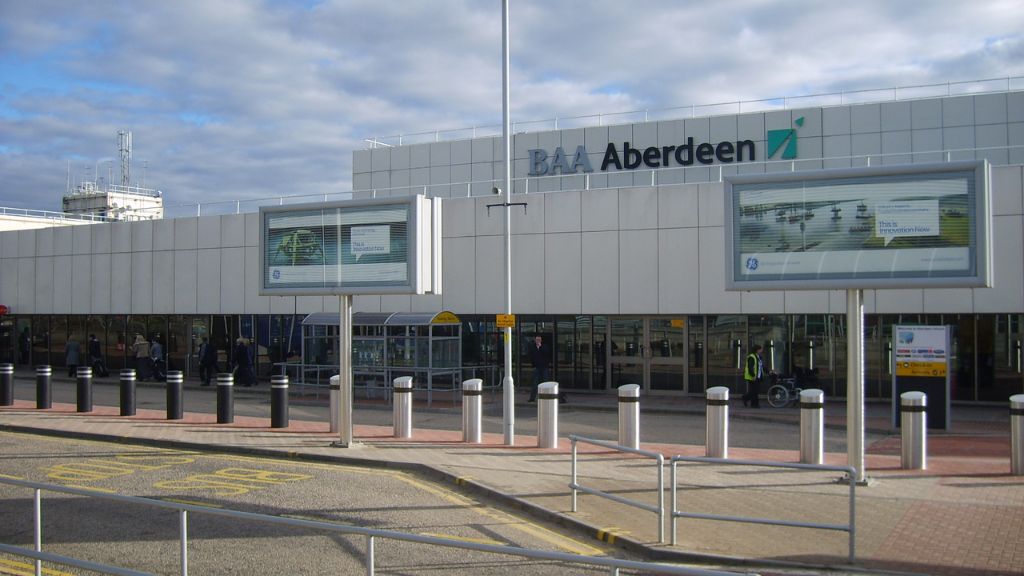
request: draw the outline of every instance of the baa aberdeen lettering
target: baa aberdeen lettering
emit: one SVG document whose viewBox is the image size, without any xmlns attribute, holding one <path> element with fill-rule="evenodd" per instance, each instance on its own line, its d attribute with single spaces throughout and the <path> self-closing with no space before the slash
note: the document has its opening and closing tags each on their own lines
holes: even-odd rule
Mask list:
<svg viewBox="0 0 1024 576">
<path fill-rule="evenodd" d="M 605 172 L 611 167 L 620 170 L 632 170 L 640 167 L 657 168 L 677 166 L 690 166 L 696 163 L 708 165 L 715 162 L 726 163 L 752 161 L 756 159 L 754 141 L 744 140 L 734 142 L 722 141 L 715 145 L 708 143 L 695 144 L 693 138 L 689 136 L 685 144 L 674 146 L 648 147 L 642 150 L 632 147 L 629 141 L 622 143 L 621 153 L 614 143 L 609 143 L 605 151 L 600 170 Z M 576 174 L 582 166 L 583 173 L 589 173 L 594 171 L 584 146 L 578 146 L 575 153 L 570 160 L 561 147 L 557 147 L 551 160 L 544 149 L 532 149 L 528 151 L 530 165 L 529 176 L 537 176 L 561 174 Z"/>
</svg>

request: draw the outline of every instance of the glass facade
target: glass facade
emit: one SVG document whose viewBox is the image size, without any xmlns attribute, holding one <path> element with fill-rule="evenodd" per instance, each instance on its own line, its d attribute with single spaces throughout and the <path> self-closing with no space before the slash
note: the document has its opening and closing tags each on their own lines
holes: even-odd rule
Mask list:
<svg viewBox="0 0 1024 576">
<path fill-rule="evenodd" d="M 847 333 L 843 314 L 811 314 L 803 315 L 711 315 L 673 316 L 521 315 L 513 337 L 514 374 L 518 387 L 533 386 L 533 372 L 526 346 L 539 334 L 552 348 L 551 378 L 567 390 L 609 392 L 626 383 L 638 383 L 648 393 L 701 395 L 710 386 L 727 386 L 735 393 L 742 391 L 742 359 L 754 343 L 764 346 L 766 366 L 782 374 L 802 373 L 829 396 L 845 397 Z M 70 336 L 84 343 L 92 333 L 101 341 L 109 369 L 132 366 L 130 344 L 136 333 L 163 340 L 170 368 L 198 374 L 197 350 L 202 338 L 207 336 L 219 351 L 219 370 L 229 369 L 236 338 L 250 338 L 258 374 L 263 378 L 279 370 L 282 363 L 297 362 L 302 347 L 301 315 L 147 315 L 37 315 L 0 317 L 0 360 L 25 367 L 42 364 L 65 367 L 65 345 Z M 1024 392 L 1021 343 L 1024 314 L 868 314 L 865 319 L 865 397 L 884 400 L 891 396 L 891 333 L 895 324 L 945 325 L 951 328 L 952 400 L 970 402 L 1005 402 L 1010 395 Z M 413 345 L 428 335 L 410 327 L 388 327 L 399 332 L 356 333 L 357 357 L 366 370 L 365 377 L 381 377 L 372 367 L 385 351 L 414 366 L 449 367 L 461 352 L 463 379 L 482 377 L 487 385 L 500 385 L 503 362 L 501 336 L 492 316 L 462 316 L 462 337 L 444 341 L 429 358 L 425 347 Z M 321 333 L 306 334 L 306 365 L 336 366 L 337 330 L 324 326 Z"/>
</svg>

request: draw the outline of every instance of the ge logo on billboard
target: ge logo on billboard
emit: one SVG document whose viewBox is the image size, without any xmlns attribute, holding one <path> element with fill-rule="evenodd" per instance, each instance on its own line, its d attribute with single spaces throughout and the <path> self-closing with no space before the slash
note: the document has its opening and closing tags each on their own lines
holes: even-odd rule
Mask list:
<svg viewBox="0 0 1024 576">
<path fill-rule="evenodd" d="M 276 269 L 272 271 L 272 275 L 273 279 L 278 280 L 280 279 L 281 275 L 280 270 Z"/>
<path fill-rule="evenodd" d="M 758 259 L 754 257 L 749 257 L 746 261 L 745 265 L 747 269 L 752 271 L 757 269 L 759 264 Z"/>
</svg>

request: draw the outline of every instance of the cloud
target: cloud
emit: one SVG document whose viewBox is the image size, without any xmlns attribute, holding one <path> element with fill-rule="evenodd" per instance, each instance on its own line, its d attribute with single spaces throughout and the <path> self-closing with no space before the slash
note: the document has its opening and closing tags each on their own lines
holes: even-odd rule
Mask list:
<svg viewBox="0 0 1024 576">
<path fill-rule="evenodd" d="M 0 170 L 0 204 L 58 210 L 71 163 L 73 180 L 106 174 L 98 164 L 117 157 L 116 130 L 133 129 L 137 176 L 144 161 L 147 186 L 163 189 L 169 204 L 305 193 L 328 194 L 350 189 L 352 151 L 364 147 L 364 138 L 501 123 L 501 15 L 497 4 L 466 0 L 211 1 L 66 3 L 44 1 L 0 2 Z M 1023 75 L 1024 67 L 1023 9 L 1015 2 L 912 2 L 871 0 L 855 3 L 737 1 L 728 4 L 643 0 L 628 2 L 568 0 L 558 5 L 527 0 L 511 3 L 512 117 L 519 123 L 530 120 L 825 92 Z"/>
</svg>

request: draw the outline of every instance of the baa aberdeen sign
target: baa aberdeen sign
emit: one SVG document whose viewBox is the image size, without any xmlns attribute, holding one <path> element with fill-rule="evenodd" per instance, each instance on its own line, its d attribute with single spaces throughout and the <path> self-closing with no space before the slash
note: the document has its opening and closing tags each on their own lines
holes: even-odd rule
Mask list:
<svg viewBox="0 0 1024 576">
<path fill-rule="evenodd" d="M 613 167 L 617 170 L 633 170 L 643 166 L 647 168 L 664 168 L 676 166 L 686 167 L 697 163 L 707 165 L 717 162 L 725 164 L 756 161 L 755 144 L 753 140 L 723 141 L 714 144 L 707 142 L 696 144 L 693 137 L 688 137 L 685 144 L 648 147 L 642 150 L 632 147 L 628 141 L 622 143 L 621 152 L 614 143 L 608 143 L 600 167 L 601 172 Z M 557 147 L 551 157 L 545 149 L 532 149 L 528 151 L 530 166 L 528 177 L 561 174 L 589 173 L 594 171 L 585 146 L 579 145 L 573 155 L 567 155 L 561 147 Z M 769 159 L 782 149 L 780 159 L 787 160 L 795 159 L 797 155 L 797 141 L 796 128 L 767 131 L 766 138 Z M 798 127 L 803 125 L 803 116 L 793 123 Z"/>
</svg>

